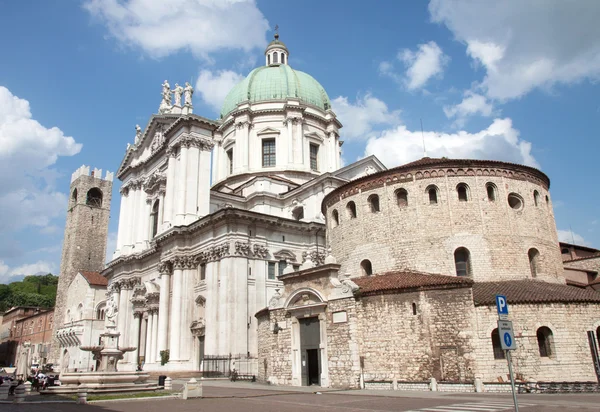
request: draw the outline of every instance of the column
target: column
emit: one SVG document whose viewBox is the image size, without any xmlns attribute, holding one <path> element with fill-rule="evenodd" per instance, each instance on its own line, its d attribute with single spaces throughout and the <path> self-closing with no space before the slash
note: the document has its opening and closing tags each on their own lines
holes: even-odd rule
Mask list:
<svg viewBox="0 0 600 412">
<path fill-rule="evenodd" d="M 151 355 L 152 357 L 152 361 L 160 363 L 160 357 L 158 349 L 158 327 L 159 311 L 156 307 L 152 320 L 153 324 L 152 325 L 152 346 L 151 344 L 152 350 Z"/>
<path fill-rule="evenodd" d="M 213 182 L 219 181 L 221 178 L 227 175 L 222 175 L 221 164 L 222 153 L 223 149 L 220 140 L 214 147 L 213 153 L 212 168 L 212 174 Z"/>
<path fill-rule="evenodd" d="M 128 195 L 128 188 L 121 188 L 120 192 L 121 196 L 121 199 L 119 215 L 118 230 L 116 251 L 119 256 L 122 250 L 125 243 L 125 228 L 127 220 L 125 215 L 126 211 L 126 203 L 128 198 L 127 193 Z"/>
<path fill-rule="evenodd" d="M 330 132 L 329 137 L 327 151 L 327 158 L 328 160 L 327 171 L 332 172 L 336 169 L 337 163 L 336 159 L 337 155 L 336 156 L 337 151 L 336 150 L 337 142 L 336 137 L 334 132 Z"/>
<path fill-rule="evenodd" d="M 306 163 L 304 153 L 304 145 L 302 129 L 302 118 L 295 118 L 294 121 L 296 128 L 296 134 L 295 138 L 294 143 L 295 158 L 297 163 L 305 165 Z"/>
<path fill-rule="evenodd" d="M 291 118 L 287 118 L 286 121 L 287 128 L 288 134 L 287 138 L 288 154 L 288 164 L 291 164 L 290 165 L 294 163 L 294 156 L 293 152 L 294 148 L 293 141 L 293 127 L 292 123 L 293 123 Z"/>
<path fill-rule="evenodd" d="M 198 179 L 197 182 L 197 211 L 196 213 L 198 217 L 207 216 L 210 212 L 210 152 L 207 147 L 199 151 Z"/>
<path fill-rule="evenodd" d="M 132 184 L 130 192 L 131 200 L 130 209 L 130 213 L 128 217 L 129 222 L 130 226 L 130 245 L 135 246 L 137 239 L 137 232 L 139 216 L 138 207 L 139 194 L 140 190 L 135 184 Z"/>
<path fill-rule="evenodd" d="M 219 341 L 218 354 L 224 355 L 229 353 L 229 337 L 230 339 L 229 332 L 231 309 L 231 304 L 232 298 L 230 292 L 230 285 L 231 263 L 232 259 L 228 258 L 220 261 L 220 270 L 219 285 L 217 289 L 218 297 L 218 331 L 219 335 L 218 340 Z"/>
<path fill-rule="evenodd" d="M 144 242 L 146 239 L 145 233 L 147 232 L 149 219 L 149 213 L 150 207 L 147 205 L 146 200 L 147 197 L 140 183 L 140 185 L 137 191 L 137 197 L 136 201 L 137 205 L 136 214 L 134 217 L 136 221 L 136 253 L 139 253 L 143 248 Z"/>
<path fill-rule="evenodd" d="M 176 165 L 175 150 L 173 147 L 169 147 L 166 152 L 168 157 L 167 179 L 166 184 L 166 189 L 164 209 L 164 229 L 166 230 L 173 221 L 173 207 L 175 192 L 175 169 Z"/>
<path fill-rule="evenodd" d="M 198 196 L 197 189 L 198 191 L 199 157 L 199 149 L 195 143 L 189 147 L 188 152 L 186 175 L 186 189 L 185 212 L 185 223 L 188 224 L 196 220 L 197 214 Z"/>
<path fill-rule="evenodd" d="M 147 248 L 150 239 L 151 225 L 151 221 L 150 217 L 152 210 L 152 201 L 148 199 L 146 193 L 142 191 L 142 196 L 143 200 L 142 209 L 143 210 L 140 223 L 141 229 L 141 241 L 143 249 Z"/>
<path fill-rule="evenodd" d="M 168 335 L 169 321 L 170 277 L 171 279 L 170 269 L 164 265 L 160 276 L 161 280 L 159 307 L 158 337 L 158 352 L 168 349 Z"/>
<path fill-rule="evenodd" d="M 152 338 L 152 329 L 154 312 L 152 308 L 148 310 L 147 326 L 147 330 L 145 344 L 145 363 L 152 363 L 153 361 L 151 356 L 152 352 L 151 344 Z"/>
<path fill-rule="evenodd" d="M 136 311 L 133 315 L 134 317 L 133 328 L 132 332 L 130 336 L 130 342 L 129 346 L 137 348 L 132 352 L 132 357 L 131 361 L 137 366 L 139 364 L 140 342 L 141 344 L 140 334 L 141 324 L 143 312 Z"/>
<path fill-rule="evenodd" d="M 158 196 L 159 200 L 158 221 L 158 229 L 157 233 L 160 233 L 163 229 L 164 217 L 164 213 L 165 203 L 164 205 L 165 199 L 165 193 L 161 191 Z"/>
<path fill-rule="evenodd" d="M 176 361 L 180 360 L 180 352 L 179 347 L 180 335 L 181 313 L 182 309 L 181 304 L 182 297 L 183 265 L 182 259 L 178 258 L 173 261 L 172 297 L 171 302 L 169 325 L 170 323 L 171 329 L 169 335 L 169 341 L 170 359 Z"/>
<path fill-rule="evenodd" d="M 176 215 L 173 224 L 179 226 L 184 224 L 185 216 L 185 199 L 187 178 L 186 174 L 187 170 L 188 147 L 181 145 L 181 151 L 179 163 L 177 170 L 176 177 L 177 185 L 176 189 L 174 206 Z"/>
<path fill-rule="evenodd" d="M 217 269 L 218 261 L 214 262 L 206 262 L 206 297 L 205 320 L 205 354 L 209 354 L 213 355 L 218 353 L 218 317 L 217 300 L 218 288 Z"/>
<path fill-rule="evenodd" d="M 131 314 L 128 307 L 129 295 L 131 288 L 125 281 L 121 286 L 121 290 L 119 298 L 118 319 L 118 329 L 121 334 L 119 338 L 120 345 L 125 345 L 128 341 L 128 318 Z"/>
</svg>

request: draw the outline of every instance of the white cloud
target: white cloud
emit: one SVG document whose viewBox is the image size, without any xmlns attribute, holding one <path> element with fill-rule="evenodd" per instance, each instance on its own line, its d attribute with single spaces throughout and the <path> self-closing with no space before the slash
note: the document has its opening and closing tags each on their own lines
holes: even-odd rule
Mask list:
<svg viewBox="0 0 600 412">
<path fill-rule="evenodd" d="M 339 96 L 332 101 L 332 107 L 344 127 L 341 131 L 342 136 L 346 139 L 367 139 L 376 125 L 393 125 L 400 122 L 400 110 L 390 111 L 384 102 L 370 94 L 367 94 L 363 97 L 358 96 L 355 103 L 349 102 L 347 97 Z"/>
<path fill-rule="evenodd" d="M 448 118 L 456 118 L 456 125 L 462 127 L 467 117 L 475 114 L 479 114 L 487 117 L 491 116 L 493 110 L 493 106 L 486 97 L 471 91 L 466 91 L 463 98 L 462 102 L 453 106 L 444 106 L 444 112 Z"/>
<path fill-rule="evenodd" d="M 59 156 L 72 156 L 79 152 L 82 146 L 71 137 L 67 136 L 58 128 L 46 128 L 33 119 L 28 101 L 13 95 L 7 88 L 0 86 L 0 233 L 10 238 L 10 231 L 29 226 L 36 226 L 47 231 L 52 219 L 64 213 L 67 200 L 66 195 L 54 190 L 53 183 L 57 173 L 48 167 L 53 165 Z"/>
<path fill-rule="evenodd" d="M 22 280 L 26 276 L 38 274 L 43 274 L 52 273 L 55 267 L 52 263 L 44 261 L 39 261 L 35 263 L 21 265 L 12 269 L 1 260 L 0 261 L 0 285 Z"/>
<path fill-rule="evenodd" d="M 569 230 L 557 230 L 558 234 L 558 238 L 560 242 L 563 242 L 573 244 L 573 243 L 579 245 L 587 245 L 587 243 L 585 239 L 580 235 Z"/>
<path fill-rule="evenodd" d="M 427 42 L 429 43 L 419 45 L 417 51 L 412 51 L 408 49 L 404 49 L 398 52 L 397 59 L 404 64 L 406 70 L 404 76 L 395 73 L 393 64 L 385 61 L 380 63 L 379 68 L 379 72 L 384 75 L 389 76 L 397 82 L 402 84 L 409 90 L 415 90 L 424 87 L 431 77 L 440 77 L 443 73 L 444 66 L 449 62 L 449 58 L 434 41 Z"/>
<path fill-rule="evenodd" d="M 225 49 L 240 49 L 248 51 L 256 47 L 263 47 L 266 43 L 265 34 L 269 27 L 267 20 L 258 8 L 254 0 L 89 0 L 83 5 L 92 15 L 105 23 L 111 34 L 122 43 L 128 46 L 136 46 L 141 48 L 152 57 L 160 58 L 182 50 L 189 51 L 198 57 L 209 59 L 211 53 Z"/>
<path fill-rule="evenodd" d="M 383 131 L 380 135 L 370 138 L 366 145 L 365 156 L 374 154 L 389 167 L 400 165 L 423 157 L 423 137 L 428 157 L 466 158 L 499 160 L 524 164 L 535 167 L 539 167 L 538 163 L 531 154 L 531 143 L 519 138 L 519 131 L 513 128 L 511 118 L 504 119 L 495 119 L 489 127 L 476 133 L 471 133 L 464 131 L 459 131 L 452 134 L 428 131 L 421 134 L 421 131 L 410 131 L 403 125 Z"/>
<path fill-rule="evenodd" d="M 213 72 L 208 70 L 201 70 L 195 88 L 197 92 L 199 92 L 203 101 L 214 109 L 218 113 L 219 113 L 226 97 L 233 87 L 244 79 L 244 76 L 238 73 L 228 70 L 222 70 L 217 72 Z"/>
<path fill-rule="evenodd" d="M 520 97 L 537 88 L 549 88 L 557 84 L 570 84 L 588 79 L 594 80 L 600 78 L 600 25 L 598 21 L 600 1 L 571 1 L 557 0 L 535 1 L 509 0 L 494 3 L 493 7 L 486 1 L 440 0 L 431 0 L 429 6 L 432 21 L 446 25 L 458 41 L 464 42 L 467 46 L 467 54 L 485 69 L 485 75 L 479 86 L 489 98 L 503 101 Z"/>
</svg>

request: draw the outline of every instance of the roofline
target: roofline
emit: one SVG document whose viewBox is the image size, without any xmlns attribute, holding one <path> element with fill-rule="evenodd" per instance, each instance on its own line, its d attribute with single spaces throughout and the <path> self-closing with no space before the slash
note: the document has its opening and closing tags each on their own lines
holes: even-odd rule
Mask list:
<svg viewBox="0 0 600 412">
<path fill-rule="evenodd" d="M 563 247 L 572 247 L 580 249 L 585 251 L 596 252 L 600 252 L 600 250 L 595 248 L 590 247 L 576 244 L 564 242 L 559 242 L 559 246 L 562 248 Z"/>
</svg>

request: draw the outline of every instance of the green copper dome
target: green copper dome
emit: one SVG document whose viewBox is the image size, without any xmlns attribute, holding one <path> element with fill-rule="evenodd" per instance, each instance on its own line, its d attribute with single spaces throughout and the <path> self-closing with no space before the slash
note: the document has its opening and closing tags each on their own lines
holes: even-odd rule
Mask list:
<svg viewBox="0 0 600 412">
<path fill-rule="evenodd" d="M 290 98 L 296 98 L 307 104 L 313 105 L 325 110 L 331 109 L 331 105 L 328 95 L 322 86 L 311 76 L 303 72 L 294 70 L 286 64 L 257 67 L 241 82 L 230 91 L 225 100 L 221 112 L 221 118 L 225 118 L 230 113 L 241 103 L 248 101 L 252 103 L 263 102 L 271 100 L 280 100 Z"/>
</svg>

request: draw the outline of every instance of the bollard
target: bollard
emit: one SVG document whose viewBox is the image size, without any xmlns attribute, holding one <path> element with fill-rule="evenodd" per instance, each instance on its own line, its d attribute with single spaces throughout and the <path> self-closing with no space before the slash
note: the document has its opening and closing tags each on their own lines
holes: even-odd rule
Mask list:
<svg viewBox="0 0 600 412">
<path fill-rule="evenodd" d="M 77 400 L 77 404 L 87 404 L 87 389 L 84 387 L 79 387 L 78 390 L 77 394 L 78 398 Z"/>
<path fill-rule="evenodd" d="M 398 381 L 395 379 L 393 379 L 392 384 L 392 389 L 394 390 L 398 390 Z"/>
<path fill-rule="evenodd" d="M 0 386 L 0 400 L 5 400 L 8 398 L 8 394 L 10 386 L 10 381 L 6 381 L 1 385 Z"/>
<path fill-rule="evenodd" d="M 25 387 L 22 385 L 18 385 L 14 390 L 14 398 L 13 403 L 22 403 L 24 399 L 25 395 Z"/>
<path fill-rule="evenodd" d="M 481 378 L 475 378 L 475 392 L 484 392 L 484 386 Z"/>
<path fill-rule="evenodd" d="M 164 386 L 164 390 L 172 390 L 172 379 L 169 377 L 168 376 L 165 380 Z"/>
<path fill-rule="evenodd" d="M 430 391 L 438 391 L 438 387 L 436 379 L 432 377 L 430 381 Z"/>
<path fill-rule="evenodd" d="M 23 385 L 24 386 L 24 390 L 25 396 L 30 395 L 32 390 L 32 386 L 31 382 L 27 381 L 25 381 Z"/>
</svg>

